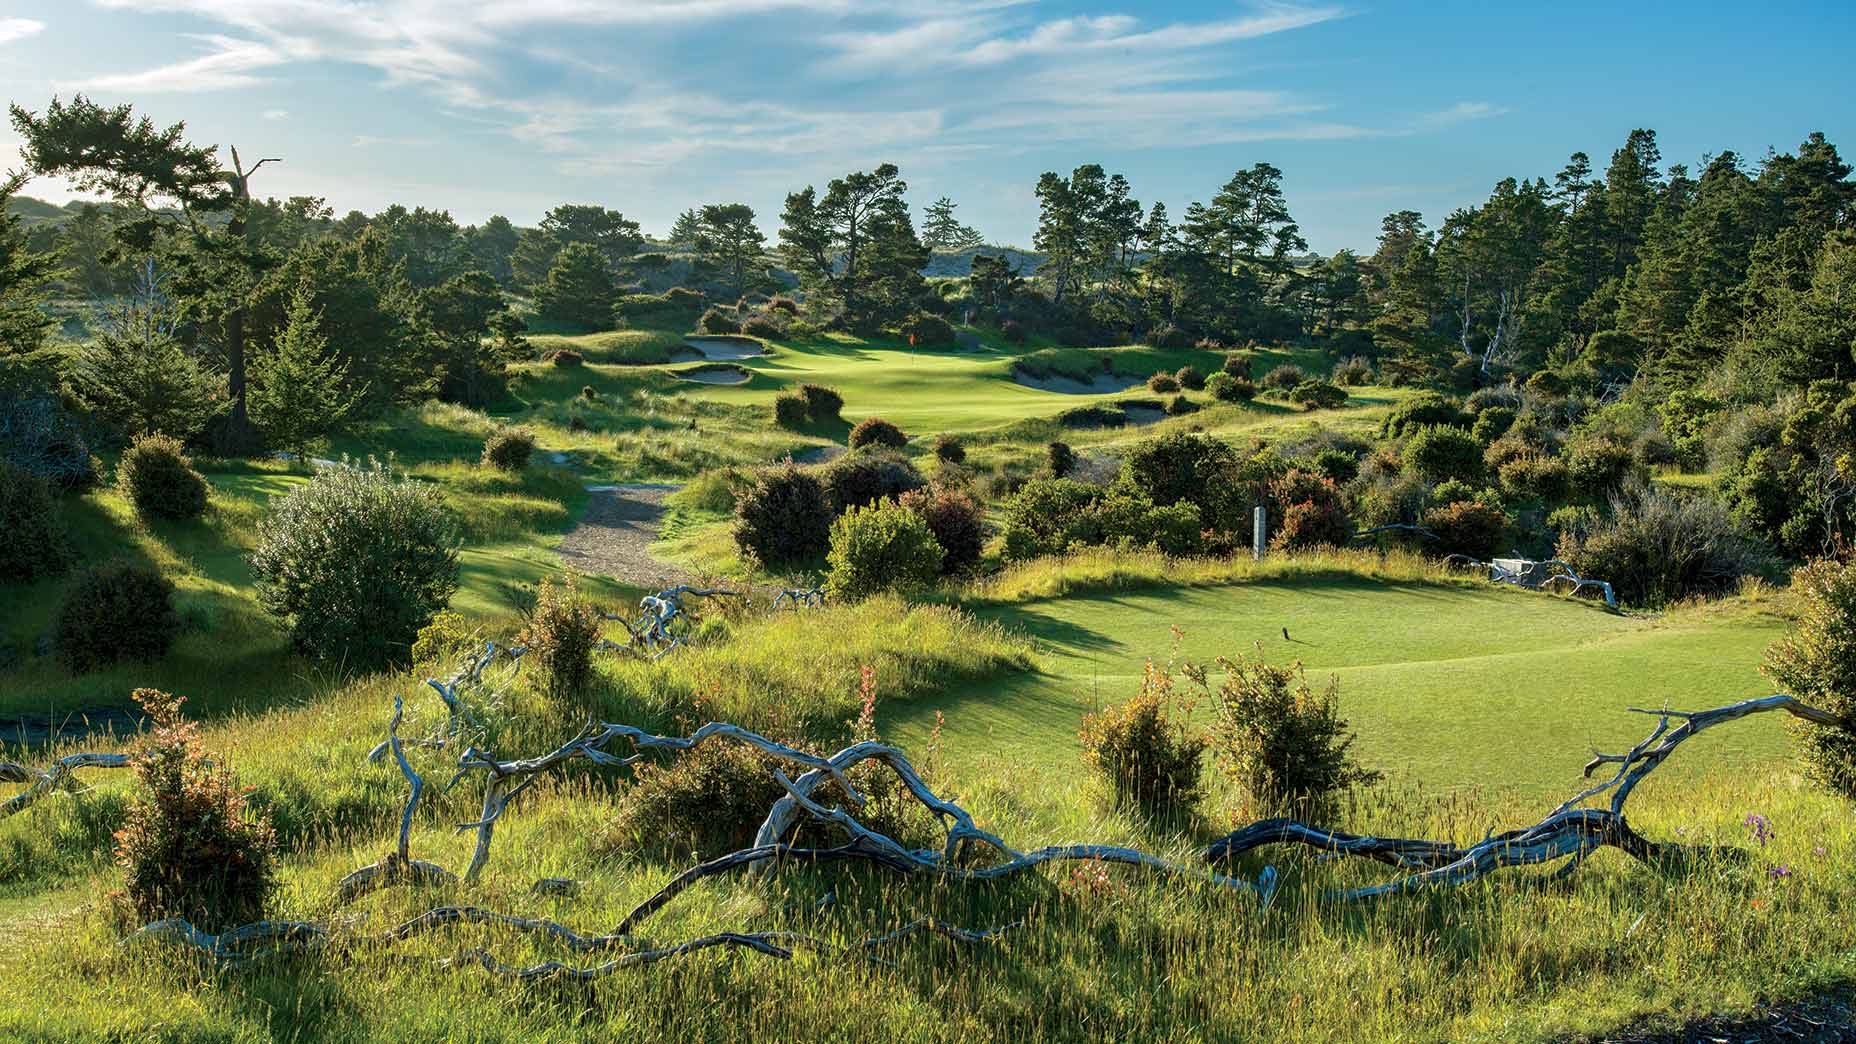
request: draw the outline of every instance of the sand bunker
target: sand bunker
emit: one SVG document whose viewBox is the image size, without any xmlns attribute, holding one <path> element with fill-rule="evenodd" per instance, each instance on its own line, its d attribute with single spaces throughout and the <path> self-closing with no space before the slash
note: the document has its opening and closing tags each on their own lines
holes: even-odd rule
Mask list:
<svg viewBox="0 0 1856 1044">
<path fill-rule="evenodd" d="M 1123 405 L 1122 410 L 1129 424 L 1139 426 L 1151 425 L 1160 421 L 1166 417 L 1166 413 L 1163 407 L 1145 405 Z"/>
<path fill-rule="evenodd" d="M 1015 368 L 1012 373 L 1014 381 L 1024 386 L 1043 391 L 1077 395 L 1113 394 L 1125 392 L 1141 383 L 1138 379 L 1104 373 L 1095 375 L 1086 381 L 1072 377 L 1054 374 L 1043 376 L 1034 375 L 1024 370 Z"/>
<path fill-rule="evenodd" d="M 750 338 L 724 335 L 690 335 L 685 338 L 685 345 L 700 353 L 703 358 L 714 360 L 726 360 L 752 358 L 769 354 L 760 342 Z"/>
<path fill-rule="evenodd" d="M 752 374 L 743 367 L 732 365 L 707 365 L 673 372 L 675 377 L 686 380 L 708 384 L 729 385 L 745 383 L 751 379 Z"/>
</svg>

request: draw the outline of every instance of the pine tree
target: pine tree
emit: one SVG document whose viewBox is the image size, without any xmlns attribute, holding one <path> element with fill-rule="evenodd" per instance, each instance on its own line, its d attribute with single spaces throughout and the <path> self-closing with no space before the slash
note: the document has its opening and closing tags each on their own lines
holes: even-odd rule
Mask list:
<svg viewBox="0 0 1856 1044">
<path fill-rule="evenodd" d="M 175 335 L 179 313 L 165 295 L 153 263 L 146 262 L 133 295 L 104 311 L 97 337 L 77 352 L 71 375 L 72 388 L 93 414 L 130 438 L 159 433 L 186 441 L 198 434 L 223 406 L 224 381 L 187 352 Z"/>
<path fill-rule="evenodd" d="M 0 179 L 0 381 L 16 370 L 49 373 L 55 361 L 44 345 L 54 322 L 41 306 L 49 294 L 49 283 L 58 273 L 58 259 L 53 253 L 31 251 L 18 218 L 8 206 L 23 180 L 18 176 Z"/>
<path fill-rule="evenodd" d="M 590 330 L 606 329 L 611 326 L 615 292 L 615 284 L 604 251 L 589 243 L 572 243 L 561 249 L 545 280 L 534 292 L 540 316 Z"/>
<path fill-rule="evenodd" d="M 955 215 L 957 204 L 947 197 L 941 197 L 925 208 L 925 215 L 921 235 L 922 242 L 931 250 L 956 251 L 968 249 L 982 245 L 983 237 L 977 230 L 960 222 Z"/>
<path fill-rule="evenodd" d="M 290 450 L 299 462 L 307 463 L 310 442 L 332 433 L 353 413 L 364 391 L 347 389 L 348 365 L 328 352 L 326 339 L 320 330 L 321 314 L 312 305 L 312 292 L 303 285 L 293 297 L 286 320 L 271 351 L 258 360 L 250 402 L 254 421 L 272 444 Z"/>
</svg>

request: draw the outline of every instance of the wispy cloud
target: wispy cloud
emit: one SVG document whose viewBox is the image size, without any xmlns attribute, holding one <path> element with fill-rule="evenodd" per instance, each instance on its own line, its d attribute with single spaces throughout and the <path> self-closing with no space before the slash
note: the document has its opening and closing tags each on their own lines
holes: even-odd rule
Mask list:
<svg viewBox="0 0 1856 1044">
<path fill-rule="evenodd" d="M 289 57 L 262 43 L 219 35 L 194 37 L 212 48 L 212 52 L 198 58 L 138 72 L 95 77 L 76 85 L 94 91 L 143 94 L 173 92 L 198 92 L 250 87 L 263 82 L 253 71 L 283 65 Z"/>
<path fill-rule="evenodd" d="M 351 147 L 363 149 L 379 147 L 422 148 L 437 145 L 437 139 L 427 138 L 386 137 L 370 135 L 358 135 L 351 141 Z"/>
<path fill-rule="evenodd" d="M 45 29 L 45 23 L 36 20 L 21 18 L 0 18 L 0 44 L 5 44 L 37 35 Z"/>
<path fill-rule="evenodd" d="M 288 110 L 280 109 L 271 109 L 265 111 L 262 115 L 263 119 L 271 122 L 287 120 L 290 114 Z"/>
<path fill-rule="evenodd" d="M 1475 120 L 1499 116 L 1509 112 L 1508 108 L 1481 101 L 1473 102 L 1463 101 L 1443 110 L 1422 114 L 1412 123 L 1415 129 L 1440 129 Z"/>
</svg>

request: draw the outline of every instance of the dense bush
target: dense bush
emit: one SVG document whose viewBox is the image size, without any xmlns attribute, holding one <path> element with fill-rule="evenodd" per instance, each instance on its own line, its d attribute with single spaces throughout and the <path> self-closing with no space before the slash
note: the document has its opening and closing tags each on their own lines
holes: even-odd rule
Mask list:
<svg viewBox="0 0 1856 1044">
<path fill-rule="evenodd" d="M 246 793 L 219 754 L 206 752 L 199 745 L 196 725 L 180 716 L 183 699 L 145 687 L 132 693 L 153 726 L 134 746 L 133 766 L 144 792 L 127 808 L 123 824 L 115 836 L 116 861 L 126 872 L 123 897 L 140 924 L 178 917 L 209 933 L 262 920 L 276 888 L 279 857 L 274 831 L 267 817 L 247 804 Z"/>
<path fill-rule="evenodd" d="M 1560 502 L 1567 496 L 1570 486 L 1565 463 L 1560 458 L 1530 452 L 1507 459 L 1500 466 L 1498 473 L 1499 483 L 1504 493 L 1518 500 L 1531 500 L 1549 504 Z"/>
<path fill-rule="evenodd" d="M 1255 396 L 1255 386 L 1248 378 L 1233 376 L 1225 371 L 1211 375 L 1207 380 L 1204 388 L 1219 401 L 1234 402 L 1250 401 Z"/>
<path fill-rule="evenodd" d="M 0 460 L 50 483 L 55 491 L 69 493 L 89 491 L 99 483 L 98 467 L 80 423 L 57 397 L 47 394 L 22 394 L 0 387 Z"/>
<path fill-rule="evenodd" d="M 1151 812 L 1188 811 L 1198 802 L 1205 741 L 1190 730 L 1187 710 L 1175 706 L 1171 674 L 1148 661 L 1138 693 L 1128 701 L 1084 716 L 1080 733 L 1085 763 L 1110 784 L 1118 801 Z"/>
<path fill-rule="evenodd" d="M 1260 383 L 1263 387 L 1285 393 L 1293 389 L 1308 379 L 1308 375 L 1298 367 L 1292 364 L 1281 364 L 1267 371 Z"/>
<path fill-rule="evenodd" d="M 881 500 L 890 499 L 923 487 L 926 483 L 919 471 L 910 461 L 890 451 L 867 450 L 843 455 L 822 469 L 822 478 L 828 499 L 834 511 L 840 513 L 852 507 L 867 506 Z"/>
<path fill-rule="evenodd" d="M 779 426 L 791 430 L 803 429 L 809 421 L 809 416 L 806 398 L 798 391 L 785 391 L 778 394 L 773 401 L 773 411 L 775 423 Z"/>
<path fill-rule="evenodd" d="M 748 336 L 771 340 L 783 339 L 788 331 L 779 321 L 766 314 L 755 314 L 741 324 L 740 332 Z"/>
<path fill-rule="evenodd" d="M 1406 399 L 1389 413 L 1381 427 L 1382 438 L 1401 439 L 1423 428 L 1437 425 L 1462 426 L 1466 423 L 1463 413 L 1454 400 L 1435 392 L 1424 392 Z"/>
<path fill-rule="evenodd" d="M 447 609 L 434 615 L 433 620 L 420 630 L 411 649 L 411 660 L 414 665 L 441 665 L 464 653 L 481 651 L 482 645 L 478 632 L 468 626 L 464 617 L 457 612 Z M 532 606 L 524 604 L 532 612 Z"/>
<path fill-rule="evenodd" d="M 828 550 L 830 527 L 836 512 L 824 484 L 814 474 L 789 463 L 759 471 L 736 498 L 733 537 L 743 556 L 766 567 L 808 560 Z"/>
<path fill-rule="evenodd" d="M 527 651 L 526 656 L 538 664 L 546 691 L 557 698 L 580 695 L 588 688 L 593 676 L 593 652 L 601 638 L 601 615 L 597 607 L 581 595 L 575 576 L 570 572 L 558 586 L 545 576 L 536 591 L 535 603 L 517 640 Z"/>
<path fill-rule="evenodd" d="M 123 454 L 117 469 L 117 489 L 134 507 L 142 519 L 182 520 L 196 518 L 204 512 L 208 498 L 208 486 L 204 478 L 192 468 L 180 442 L 165 434 L 138 436 Z"/>
<path fill-rule="evenodd" d="M 499 427 L 486 439 L 480 458 L 480 465 L 506 472 L 518 472 L 527 467 L 535 448 L 535 438 L 530 431 L 520 428 Z"/>
<path fill-rule="evenodd" d="M 325 468 L 279 503 L 260 525 L 257 548 L 251 558 L 261 606 L 290 625 L 294 647 L 312 658 L 364 671 L 407 660 L 414 639 L 436 612 L 444 608 L 457 585 L 460 524 L 435 488 L 397 476 L 379 463 Z"/>
<path fill-rule="evenodd" d="M 1142 336 L 1143 343 L 1151 347 L 1160 348 L 1184 348 L 1190 346 L 1193 342 L 1191 335 L 1173 323 L 1164 321 L 1147 329 Z"/>
<path fill-rule="evenodd" d="M 1160 395 L 1179 391 L 1180 384 L 1174 375 L 1163 372 L 1156 372 L 1148 378 L 1146 382 L 1148 389 Z"/>
<path fill-rule="evenodd" d="M 1793 630 L 1773 644 L 1766 653 L 1762 670 L 1782 689 L 1807 704 L 1842 717 L 1842 726 L 1827 726 L 1799 721 L 1792 724 L 1811 778 L 1846 799 L 1856 801 L 1856 564 L 1823 557 L 1793 571 L 1791 589 L 1800 597 L 1800 610 Z"/>
<path fill-rule="evenodd" d="M 1199 410 L 1201 406 L 1183 394 L 1174 396 L 1167 400 L 1164 408 L 1167 415 L 1172 416 L 1181 416 L 1190 414 Z"/>
<path fill-rule="evenodd" d="M 1460 428 L 1441 425 L 1429 425 L 1418 430 L 1406 444 L 1402 452 L 1402 458 L 1406 466 L 1428 481 L 1437 482 L 1454 478 L 1473 483 L 1481 480 L 1485 471 L 1483 446 L 1470 434 Z"/>
<path fill-rule="evenodd" d="M 1180 367 L 1174 374 L 1175 379 L 1181 387 L 1190 390 L 1201 390 L 1205 388 L 1206 378 L 1204 374 L 1195 367 L 1189 364 Z"/>
<path fill-rule="evenodd" d="M 1009 343 L 1016 344 L 1022 344 L 1029 338 L 1021 322 L 1014 320 L 1006 320 L 1001 326 L 1001 334 L 1003 339 Z"/>
<path fill-rule="evenodd" d="M 1367 385 L 1372 383 L 1375 375 L 1372 363 L 1366 357 L 1354 356 L 1343 360 L 1334 366 L 1332 372 L 1332 380 L 1335 384 L 1348 387 Z"/>
<path fill-rule="evenodd" d="M 71 555 L 66 529 L 49 481 L 0 459 L 0 533 L 6 534 L 0 540 L 0 582 L 22 583 L 60 574 L 69 566 Z"/>
<path fill-rule="evenodd" d="M 1574 494 L 1591 499 L 1602 499 L 1630 479 L 1636 467 L 1630 448 L 1622 442 L 1609 436 L 1580 438 L 1568 446 L 1565 458 L 1569 484 Z"/>
<path fill-rule="evenodd" d="M 884 502 L 865 507 L 851 507 L 831 525 L 827 588 L 836 599 L 857 600 L 884 591 L 914 591 L 931 585 L 940 573 L 945 553 L 925 518 L 897 504 Z"/>
<path fill-rule="evenodd" d="M 926 313 L 911 316 L 900 328 L 899 332 L 910 345 L 916 347 L 942 347 L 954 345 L 956 338 L 955 328 L 942 316 Z"/>
<path fill-rule="evenodd" d="M 1225 356 L 1221 366 L 1221 372 L 1233 377 L 1250 381 L 1252 374 L 1252 364 L 1250 356 L 1243 352 L 1234 352 Z"/>
<path fill-rule="evenodd" d="M 782 295 L 776 295 L 768 300 L 766 306 L 769 312 L 780 312 L 789 317 L 797 317 L 800 312 L 800 305 L 794 298 Z"/>
<path fill-rule="evenodd" d="M 561 349 L 554 352 L 549 356 L 549 360 L 553 366 L 560 368 L 576 368 L 584 365 L 584 358 L 579 352 L 569 349 Z"/>
<path fill-rule="evenodd" d="M 1075 467 L 1077 460 L 1074 450 L 1066 443 L 1059 441 L 1053 441 L 1046 446 L 1046 467 L 1054 477 L 1061 478 L 1067 476 Z"/>
<path fill-rule="evenodd" d="M 921 489 L 903 495 L 899 500 L 902 506 L 920 515 L 927 523 L 936 541 L 943 550 L 939 571 L 945 575 L 955 573 L 978 562 L 984 542 L 984 508 L 971 496 L 959 490 L 943 489 L 932 491 Z"/>
<path fill-rule="evenodd" d="M 711 306 L 702 313 L 697 323 L 697 327 L 700 332 L 711 335 L 736 335 L 741 333 L 741 325 L 735 317 L 719 307 Z"/>
<path fill-rule="evenodd" d="M 1608 512 L 1598 518 L 1589 517 L 1561 534 L 1556 553 L 1583 577 L 1610 582 L 1619 600 L 1633 604 L 1657 606 L 1686 596 L 1734 589 L 1742 577 L 1770 569 L 1770 558 L 1762 548 L 1737 533 L 1719 504 L 1711 498 L 1695 496 L 1679 497 L 1633 481 L 1611 497 Z"/>
<path fill-rule="evenodd" d="M 1342 388 L 1336 385 L 1316 380 L 1308 380 L 1297 385 L 1288 394 L 1289 401 L 1309 411 L 1336 408 L 1344 404 L 1348 398 L 1348 393 Z"/>
<path fill-rule="evenodd" d="M 957 464 L 962 463 L 966 460 L 967 454 L 965 447 L 961 440 L 957 437 L 945 434 L 935 436 L 932 446 L 933 452 L 938 459 L 944 462 Z"/>
<path fill-rule="evenodd" d="M 881 446 L 899 449 L 905 447 L 908 440 L 906 435 L 894 424 L 879 417 L 867 417 L 853 427 L 849 436 L 849 445 L 851 449 L 859 449 L 868 446 Z"/>
<path fill-rule="evenodd" d="M 1209 435 L 1189 433 L 1173 433 L 1139 443 L 1127 452 L 1123 462 L 1123 473 L 1126 481 L 1157 505 L 1166 506 L 1186 499 L 1199 504 L 1202 509 L 1209 507 L 1223 494 L 1230 492 L 1230 477 L 1238 462 L 1237 454 L 1229 444 Z"/>
<path fill-rule="evenodd" d="M 1269 486 L 1269 498 L 1275 509 L 1272 513 L 1278 520 L 1269 546 L 1278 551 L 1291 551 L 1327 546 L 1345 546 L 1352 537 L 1352 525 L 1339 490 L 1332 480 L 1313 473 L 1297 469 L 1288 471 Z"/>
<path fill-rule="evenodd" d="M 1512 408 L 1501 406 L 1490 406 L 1478 413 L 1471 429 L 1472 436 L 1478 441 L 1486 445 L 1491 444 L 1505 435 L 1515 422 L 1516 413 Z"/>
<path fill-rule="evenodd" d="M 1299 664 L 1292 668 L 1267 664 L 1257 656 L 1237 661 L 1219 660 L 1227 675 L 1215 694 L 1212 732 L 1214 754 L 1226 772 L 1263 808 L 1292 810 L 1304 816 L 1328 811 L 1335 797 L 1350 787 L 1375 783 L 1381 775 L 1358 764 L 1349 754 L 1353 738 L 1339 711 L 1338 681 L 1333 676 L 1320 694 L 1311 689 Z"/>
<path fill-rule="evenodd" d="M 1490 559 L 1501 550 L 1507 524 L 1507 516 L 1500 506 L 1483 499 L 1453 499 L 1427 511 L 1422 524 L 1438 537 L 1433 549 L 1443 553 L 1459 553 L 1481 560 Z"/>
<path fill-rule="evenodd" d="M 828 423 L 840 420 L 844 399 L 836 389 L 815 383 L 801 384 L 798 390 L 805 403 L 805 414 L 813 423 Z"/>
<path fill-rule="evenodd" d="M 699 292 L 682 287 L 674 287 L 662 294 L 635 293 L 620 295 L 615 305 L 615 318 L 625 323 L 668 322 L 674 321 L 687 322 L 699 315 L 706 303 L 706 297 Z"/>
<path fill-rule="evenodd" d="M 612 842 L 626 849 L 641 848 L 667 858 L 706 860 L 751 846 L 771 806 L 786 794 L 773 775 L 784 764 L 754 747 L 714 738 L 680 754 L 668 764 L 647 763 L 639 766 L 618 811 L 612 831 Z"/>
<path fill-rule="evenodd" d="M 153 662 L 165 657 L 179 632 L 179 620 L 172 603 L 173 585 L 155 569 L 118 560 L 83 572 L 66 592 L 54 624 L 54 640 L 60 660 L 74 673 L 83 673 L 120 662 Z"/>
</svg>

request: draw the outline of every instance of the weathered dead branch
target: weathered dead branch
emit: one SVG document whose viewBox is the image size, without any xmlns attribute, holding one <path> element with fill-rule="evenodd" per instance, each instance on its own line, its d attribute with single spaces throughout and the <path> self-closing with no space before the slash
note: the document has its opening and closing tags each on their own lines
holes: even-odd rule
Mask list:
<svg viewBox="0 0 1856 1044">
<path fill-rule="evenodd" d="M 69 755 L 58 760 L 49 769 L 40 770 L 12 762 L 0 762 L 0 782 L 29 784 L 26 789 L 0 803 L 0 820 L 24 810 L 45 796 L 73 784 L 77 770 L 88 768 L 124 768 L 133 763 L 129 755 L 85 752 Z"/>
<path fill-rule="evenodd" d="M 675 627 L 681 620 L 687 624 L 688 613 L 683 600 L 687 597 L 701 598 L 746 597 L 744 592 L 721 588 L 698 588 L 688 585 L 680 585 L 640 599 L 638 616 L 632 620 L 614 613 L 601 613 L 603 619 L 620 623 L 628 632 L 628 642 L 623 644 L 601 638 L 598 649 L 628 650 L 648 659 L 655 660 L 686 644 L 688 635 Z"/>
</svg>

